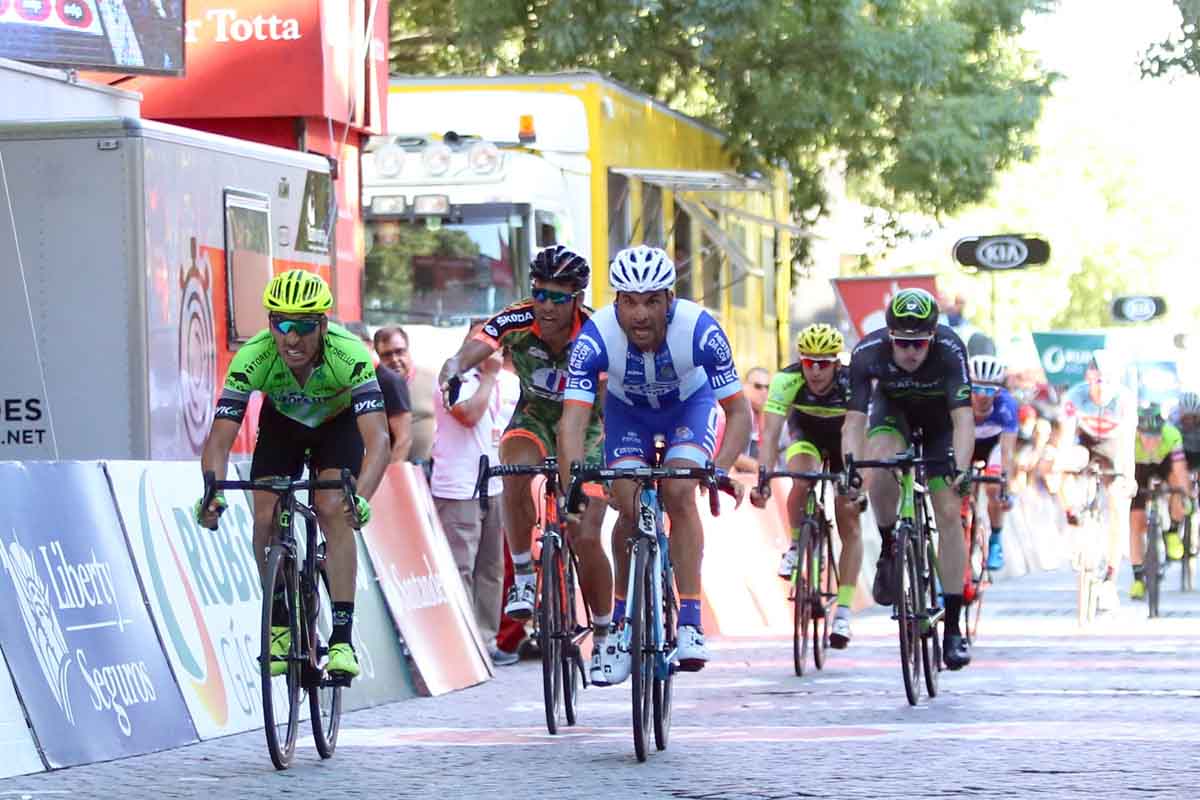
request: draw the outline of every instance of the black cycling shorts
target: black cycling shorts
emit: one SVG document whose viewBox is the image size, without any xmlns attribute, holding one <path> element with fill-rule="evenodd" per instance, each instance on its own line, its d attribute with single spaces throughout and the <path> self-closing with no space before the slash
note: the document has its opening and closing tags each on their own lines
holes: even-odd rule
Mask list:
<svg viewBox="0 0 1200 800">
<path fill-rule="evenodd" d="M 1200 451 L 1185 451 L 1185 455 L 1187 462 L 1187 466 L 1190 471 L 1195 471 L 1200 470 Z"/>
<path fill-rule="evenodd" d="M 1076 443 L 1086 448 L 1092 460 L 1097 461 L 1103 470 L 1113 470 L 1119 449 L 1116 437 L 1103 440 L 1096 439 L 1085 432 L 1077 429 L 1076 436 Z"/>
<path fill-rule="evenodd" d="M 841 472 L 844 468 L 841 450 L 841 432 L 843 417 L 832 418 L 828 421 L 816 420 L 812 417 L 793 410 L 788 416 L 787 425 L 791 442 L 786 451 L 789 462 L 791 456 L 798 454 L 814 455 L 828 465 L 827 472 Z"/>
<path fill-rule="evenodd" d="M 871 397 L 868 430 L 868 436 L 886 432 L 896 433 L 907 443 L 912 443 L 912 430 L 921 429 L 923 433 L 923 457 L 928 458 L 946 457 L 946 461 L 926 466 L 925 471 L 927 476 L 948 478 L 956 472 L 956 466 L 950 456 L 953 449 L 953 427 L 947 407 L 942 404 L 928 404 L 924 406 L 908 406 L 889 399 L 876 387 Z"/>
<path fill-rule="evenodd" d="M 999 442 L 1000 434 L 994 436 L 981 439 L 976 439 L 972 459 L 972 463 L 981 462 L 987 463 L 993 450 Z"/>
<path fill-rule="evenodd" d="M 364 444 L 354 415 L 348 410 L 328 420 L 316 428 L 311 428 L 283 415 L 268 401 L 264 401 L 260 412 L 258 432 L 251 468 L 251 480 L 267 476 L 282 476 L 297 479 L 302 475 L 306 450 L 312 450 L 314 465 L 317 470 L 349 468 L 357 478 L 364 456 Z"/>
<path fill-rule="evenodd" d="M 1171 472 L 1172 462 L 1170 457 L 1157 464 L 1149 463 L 1139 463 L 1135 465 L 1135 474 L 1138 490 L 1131 503 L 1131 510 L 1144 510 L 1147 504 L 1148 496 L 1142 491 L 1148 489 L 1150 478 L 1157 477 L 1163 481 L 1167 480 Z"/>
</svg>

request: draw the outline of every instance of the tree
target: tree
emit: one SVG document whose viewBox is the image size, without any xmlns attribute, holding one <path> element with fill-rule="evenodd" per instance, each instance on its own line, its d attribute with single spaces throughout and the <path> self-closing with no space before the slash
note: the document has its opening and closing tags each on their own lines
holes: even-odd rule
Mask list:
<svg viewBox="0 0 1200 800">
<path fill-rule="evenodd" d="M 1181 15 L 1179 31 L 1167 39 L 1148 48 L 1142 60 L 1141 66 L 1143 77 L 1162 77 L 1178 71 L 1195 75 L 1200 73 L 1200 0 L 1173 0 Z"/>
<path fill-rule="evenodd" d="M 1052 0 L 749 0 L 462 0 L 438 5 L 423 1 L 394 5 L 393 66 L 406 71 L 525 72 L 576 68 L 593 69 L 711 123 L 727 133 L 729 151 L 741 170 L 749 172 L 786 163 L 794 174 L 793 205 L 797 218 L 811 224 L 828 211 L 824 172 L 839 169 L 862 200 L 885 211 L 885 229 L 905 210 L 941 216 L 984 199 L 998 172 L 1031 156 L 1027 143 L 1052 80 L 1016 42 L 1025 13 L 1049 10 Z M 444 43 L 446 50 L 423 55 L 414 38 Z"/>
</svg>

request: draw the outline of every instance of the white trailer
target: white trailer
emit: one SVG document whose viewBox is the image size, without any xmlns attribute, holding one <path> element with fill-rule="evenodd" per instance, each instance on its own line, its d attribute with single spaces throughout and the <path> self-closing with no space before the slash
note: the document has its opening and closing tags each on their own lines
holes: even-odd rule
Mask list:
<svg viewBox="0 0 1200 800">
<path fill-rule="evenodd" d="M 0 394 L 0 459 L 195 458 L 207 432 L 220 379 L 238 344 L 267 325 L 260 294 L 273 271 L 297 266 L 330 274 L 330 173 L 325 158 L 132 118 L 0 123 Z M 253 424 L 243 428 L 238 450 L 248 451 Z"/>
</svg>

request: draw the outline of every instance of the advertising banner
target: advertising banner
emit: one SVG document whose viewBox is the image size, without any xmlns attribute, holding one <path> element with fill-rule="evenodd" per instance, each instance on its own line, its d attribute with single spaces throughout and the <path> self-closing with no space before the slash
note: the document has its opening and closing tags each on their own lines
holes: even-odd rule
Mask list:
<svg viewBox="0 0 1200 800">
<path fill-rule="evenodd" d="M 1092 352 L 1105 346 L 1106 336 L 1101 334 L 1053 331 L 1055 332 L 1033 332 L 1032 336 L 1048 383 L 1055 386 L 1070 386 L 1082 381 Z"/>
<path fill-rule="evenodd" d="M 228 506 L 215 533 L 197 526 L 190 510 L 203 488 L 195 462 L 150 462 L 114 461 L 105 464 L 140 575 L 166 651 L 200 737 L 205 739 L 261 727 L 261 683 L 258 659 L 260 649 L 261 583 L 252 548 L 252 514 L 244 492 L 226 492 Z M 275 694 L 280 702 L 287 704 L 282 685 Z"/>
<path fill-rule="evenodd" d="M 0 602 L 10 612 L 0 616 L 0 643 L 48 766 L 54 768 L 107 760 L 179 746 L 195 741 L 197 736 L 149 615 L 101 466 L 93 462 L 0 462 Z"/>
<path fill-rule="evenodd" d="M 35 744 L 20 700 L 17 695 L 11 676 L 7 669 L 0 669 L 0 752 L 4 752 L 4 758 L 0 760 L 0 778 L 8 777 L 42 771 L 45 767 Z"/>
<path fill-rule="evenodd" d="M 885 326 L 885 310 L 892 297 L 903 288 L 923 288 L 937 296 L 935 278 L 931 275 L 898 275 L 896 276 L 857 278 L 836 278 L 830 279 L 842 310 L 853 326 L 856 336 L 860 338 L 873 331 Z"/>
<path fill-rule="evenodd" d="M 391 464 L 372 502 L 372 521 L 364 531 L 364 539 L 393 619 L 399 628 L 420 677 L 414 675 L 427 693 L 434 696 L 480 683 L 491 677 L 490 665 L 476 627 L 472 604 L 468 599 L 438 519 L 424 475 L 417 466 L 410 464 Z"/>
</svg>

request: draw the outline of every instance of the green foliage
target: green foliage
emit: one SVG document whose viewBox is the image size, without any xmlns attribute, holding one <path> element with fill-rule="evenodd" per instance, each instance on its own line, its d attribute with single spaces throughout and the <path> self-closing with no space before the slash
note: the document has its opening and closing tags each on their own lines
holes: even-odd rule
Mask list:
<svg viewBox="0 0 1200 800">
<path fill-rule="evenodd" d="M 827 212 L 825 170 L 842 170 L 860 199 L 895 215 L 910 210 L 940 216 L 983 200 L 999 172 L 1031 155 L 1027 144 L 1052 80 L 1015 41 L 1027 12 L 1047 11 L 1053 0 L 736 0 L 461 0 L 439 5 L 422 0 L 393 4 L 392 68 L 404 72 L 530 72 L 565 69 L 594 69 L 685 112 L 702 117 L 727 133 L 729 150 L 742 171 L 752 171 L 771 164 L 788 164 L 794 174 L 793 205 L 798 219 L 811 223 Z"/>
<path fill-rule="evenodd" d="M 364 305 L 373 321 L 390 321 L 398 311 L 418 310 L 432 313 L 431 309 L 422 308 L 422 287 L 416 286 L 414 281 L 413 256 L 476 259 L 480 253 L 480 248 L 466 232 L 444 228 L 431 229 L 421 225 L 394 223 L 380 223 L 390 229 L 378 231 L 364 262 Z M 418 295 L 419 302 L 414 305 L 414 294 Z"/>
<path fill-rule="evenodd" d="M 1181 13 L 1180 29 L 1176 33 L 1165 40 L 1150 47 L 1144 55 L 1141 64 L 1142 75 L 1146 77 L 1160 77 L 1179 72 L 1196 75 L 1200 73 L 1200 3 L 1195 0 L 1173 0 Z"/>
</svg>

